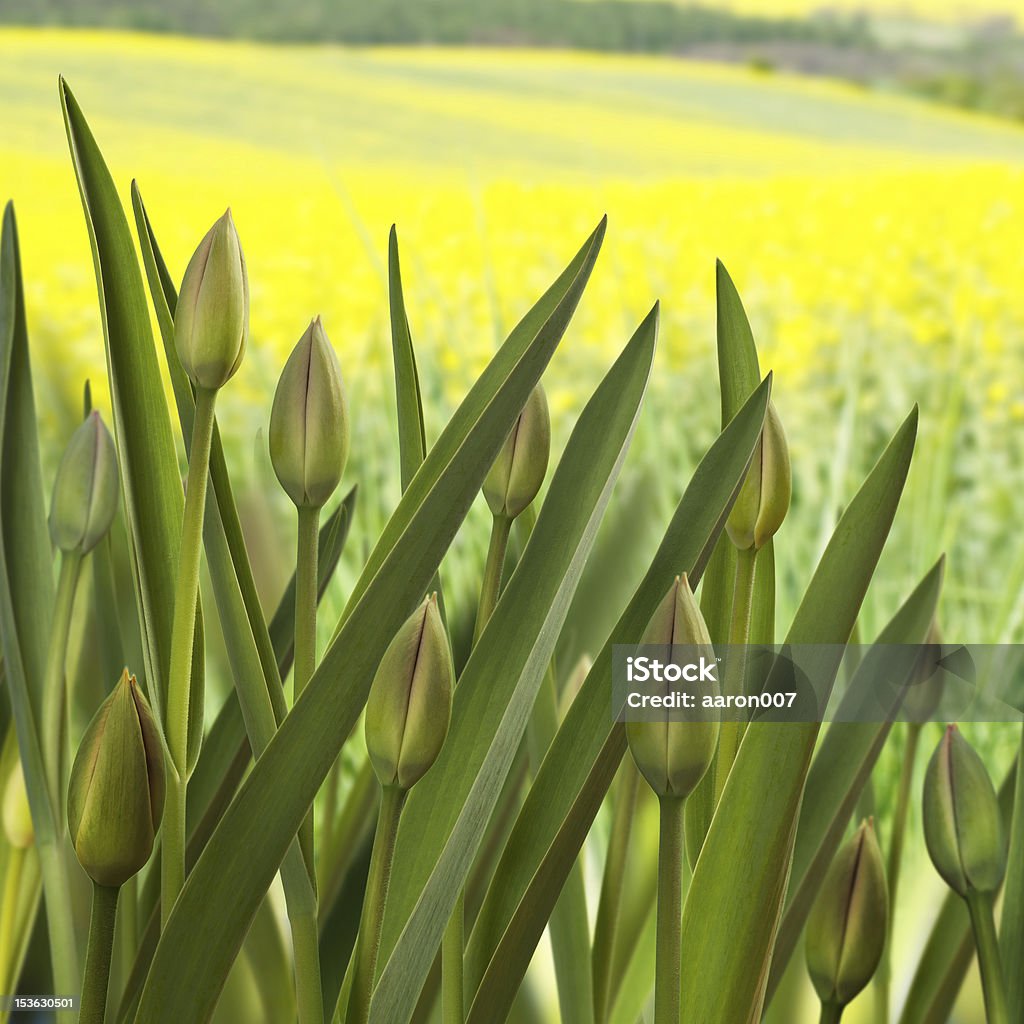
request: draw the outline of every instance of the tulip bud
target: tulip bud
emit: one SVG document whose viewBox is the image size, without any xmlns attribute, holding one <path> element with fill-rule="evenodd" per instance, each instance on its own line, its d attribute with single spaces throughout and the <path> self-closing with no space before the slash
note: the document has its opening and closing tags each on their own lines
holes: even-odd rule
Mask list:
<svg viewBox="0 0 1024 1024">
<path fill-rule="evenodd" d="M 449 728 L 454 673 L 446 632 L 437 604 L 437 596 L 433 593 L 401 627 L 384 654 L 374 679 L 367 704 L 365 725 L 367 749 L 375 772 L 382 785 L 408 790 L 428 771 L 439 755 Z"/>
<path fill-rule="evenodd" d="M 856 833 L 837 853 L 824 879 L 807 919 L 806 938 L 806 957 L 809 974 L 821 1001 L 827 1004 L 846 1005 L 869 983 L 880 961 L 887 935 L 888 897 L 882 856 L 872 821 L 862 822 Z"/>
<path fill-rule="evenodd" d="M 115 444 L 98 412 L 92 411 L 73 433 L 59 465 L 54 483 L 49 520 L 50 533 L 54 543 L 62 552 L 86 554 L 106 535 L 116 512 L 119 493 L 119 476 Z"/>
<path fill-rule="evenodd" d="M 955 726 L 951 725 L 947 729 L 928 766 L 923 787 L 923 823 L 927 848 L 936 869 L 949 886 L 963 898 L 971 891 L 986 894 L 995 892 L 1001 884 L 1006 868 L 1006 847 L 997 797 L 991 780 L 981 759 Z"/>
<path fill-rule="evenodd" d="M 269 440 L 271 458 L 278 480 L 297 507 L 321 508 L 340 483 L 348 451 L 349 435 L 347 407 L 339 363 L 318 316 L 310 324 L 287 360 L 278 383 L 271 412 Z"/>
<path fill-rule="evenodd" d="M 483 491 L 492 514 L 513 519 L 528 507 L 539 491 L 547 469 L 550 452 L 550 418 L 545 392 L 539 382 L 533 390 L 484 481 Z"/>
<path fill-rule="evenodd" d="M 140 870 L 149 859 L 162 814 L 164 797 L 164 755 L 158 731 L 147 703 L 134 678 L 125 670 L 118 684 L 99 709 L 85 732 L 72 769 L 68 797 L 68 818 L 71 841 L 82 867 L 98 885 L 117 888 Z"/>
<path fill-rule="evenodd" d="M 629 748 L 638 769 L 657 795 L 686 798 L 698 784 L 712 762 L 718 741 L 719 725 L 717 719 L 705 721 L 686 721 L 670 720 L 673 711 L 666 710 L 664 720 L 629 721 L 626 726 Z M 679 576 L 651 618 L 640 644 L 661 645 L 682 645 L 698 648 L 697 653 L 713 660 L 714 654 L 706 625 L 685 575 Z"/>
<path fill-rule="evenodd" d="M 237 371 L 244 353 L 248 333 L 249 297 L 246 263 L 229 209 L 210 229 L 191 258 L 183 278 L 174 318 L 174 339 L 179 360 L 196 387 L 214 390 L 223 386 Z"/>
<path fill-rule="evenodd" d="M 733 544 L 742 551 L 753 547 L 759 549 L 772 538 L 781 525 L 788 511 L 791 497 L 791 470 L 788 446 L 783 428 L 773 403 L 769 402 L 761 435 L 755 447 L 750 468 L 728 518 L 726 527 Z"/>
<path fill-rule="evenodd" d="M 3 794 L 2 817 L 4 833 L 11 846 L 17 849 L 26 849 L 34 843 L 34 831 L 23 773 L 20 760 L 16 760 L 5 785 Z"/>
<path fill-rule="evenodd" d="M 944 671 L 937 663 L 941 653 L 941 636 L 937 626 L 933 621 L 921 652 L 920 657 L 911 676 L 903 701 L 903 712 L 908 721 L 915 723 L 922 723 L 931 720 L 939 706 L 943 695 Z"/>
</svg>

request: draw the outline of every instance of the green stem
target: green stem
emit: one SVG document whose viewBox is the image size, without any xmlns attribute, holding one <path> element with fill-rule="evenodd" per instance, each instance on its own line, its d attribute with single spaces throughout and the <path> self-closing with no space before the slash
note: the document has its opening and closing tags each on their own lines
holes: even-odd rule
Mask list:
<svg viewBox="0 0 1024 1024">
<path fill-rule="evenodd" d="M 43 753 L 47 771 L 50 796 L 56 814 L 58 831 L 63 835 L 65 818 L 63 811 L 66 800 L 66 781 L 70 766 L 68 751 L 70 743 L 70 692 L 65 683 L 65 664 L 74 600 L 82 559 L 80 552 L 62 552 L 43 687 L 42 730 Z"/>
<path fill-rule="evenodd" d="M 165 772 L 165 802 L 161 825 L 161 931 L 166 925 L 175 901 L 184 884 L 185 873 L 184 854 L 186 843 L 186 783 L 179 776 L 173 763 L 168 763 Z"/>
<path fill-rule="evenodd" d="M 407 793 L 397 787 L 387 786 L 383 791 L 366 887 L 354 960 L 355 969 L 348 1013 L 345 1019 L 348 1024 L 365 1024 L 369 1017 L 370 1004 L 379 948 L 386 901 L 400 817 Z"/>
<path fill-rule="evenodd" d="M 43 884 L 45 909 L 53 975 L 56 994 L 71 994 L 76 991 L 80 981 L 79 968 L 79 955 L 74 925 L 72 896 L 63 841 L 41 842 L 37 833 L 37 847 Z"/>
<path fill-rule="evenodd" d="M 728 642 L 731 650 L 730 666 L 723 688 L 727 694 L 736 695 L 742 691 L 746 669 L 746 655 L 744 648 L 749 641 L 755 573 L 756 551 L 754 547 L 736 551 L 736 565 L 733 598 Z M 715 806 L 719 801 L 745 730 L 745 723 L 738 721 L 721 721 L 719 743 L 715 766 Z"/>
<path fill-rule="evenodd" d="M 2 898 L 0 902 L 0 993 L 14 994 L 16 981 L 15 972 L 16 943 L 15 938 L 16 913 L 19 901 L 22 872 L 27 851 L 19 847 L 11 847 L 7 861 Z"/>
<path fill-rule="evenodd" d="M 465 893 L 464 888 L 459 894 L 444 934 L 442 945 L 442 1024 L 462 1024 L 465 1018 L 464 995 Z M 509 517 L 495 515 L 493 520 L 474 629 L 473 646 L 477 643 L 496 605 L 500 594 L 503 568 L 513 520 Z"/>
<path fill-rule="evenodd" d="M 513 519 L 502 516 L 494 516 L 492 523 L 492 527 L 477 612 L 473 641 L 474 647 L 495 607 L 500 593 L 502 572 Z"/>
<path fill-rule="evenodd" d="M 166 921 L 184 881 L 185 871 L 185 840 L 184 819 L 188 770 L 188 749 L 193 650 L 198 599 L 203 522 L 215 412 L 216 390 L 197 388 L 177 572 L 167 693 L 166 728 L 172 771 L 168 772 L 168 797 L 173 800 L 180 819 L 168 830 L 165 816 L 162 852 L 162 920 Z M 171 789 L 179 790 L 171 798 Z"/>
<path fill-rule="evenodd" d="M 293 684 L 294 700 L 298 700 L 316 668 L 316 640 L 318 593 L 318 556 L 319 508 L 299 507 L 296 574 Z M 323 1019 L 323 999 L 319 958 L 314 850 L 314 811 L 312 805 L 299 830 L 310 859 L 308 864 L 314 903 L 311 914 L 306 913 L 290 919 L 293 941 L 299 1024 L 315 1024 Z"/>
<path fill-rule="evenodd" d="M 87 955 L 83 980 L 79 1024 L 103 1024 L 105 1013 L 119 889 L 94 884 L 91 921 Z"/>
<path fill-rule="evenodd" d="M 982 982 L 987 1024 L 1009 1024 L 1010 1018 L 1006 996 L 1004 979 L 993 912 L 994 899 L 992 895 L 970 890 L 966 898 L 974 935 L 980 976 Z"/>
<path fill-rule="evenodd" d="M 840 1024 L 844 1006 L 838 1003 L 832 1002 L 823 1002 L 821 1006 L 821 1012 L 819 1020 L 819 1024 Z"/>
<path fill-rule="evenodd" d="M 313 912 L 290 917 L 289 922 L 292 935 L 298 1018 L 299 1024 L 320 1024 L 324 1017 L 316 908 Z"/>
<path fill-rule="evenodd" d="M 318 577 L 318 537 L 320 508 L 299 507 L 298 512 L 298 533 L 295 602 L 295 632 L 293 677 L 294 683 L 294 700 L 298 699 L 316 668 L 317 581 Z"/>
<path fill-rule="evenodd" d="M 892 833 L 888 855 L 887 874 L 890 910 L 887 921 L 887 937 L 877 975 L 877 1002 L 876 1013 L 879 1024 L 888 1024 L 891 982 L 891 970 L 890 953 L 905 836 L 909 810 L 914 769 L 921 730 L 920 723 L 908 722 L 907 731 L 895 808 L 892 823 Z"/>
<path fill-rule="evenodd" d="M 662 796 L 660 800 L 659 852 L 657 898 L 655 997 L 655 1024 L 677 1024 L 680 1018 L 683 827 L 684 800 L 671 796 Z"/>
</svg>

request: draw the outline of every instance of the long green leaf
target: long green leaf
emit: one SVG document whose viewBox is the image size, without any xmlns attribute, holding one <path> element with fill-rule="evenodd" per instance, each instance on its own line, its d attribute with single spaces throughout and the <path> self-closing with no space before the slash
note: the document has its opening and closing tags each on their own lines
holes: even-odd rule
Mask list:
<svg viewBox="0 0 1024 1024">
<path fill-rule="evenodd" d="M 148 1023 L 206 1020 L 248 926 L 316 793 L 362 711 L 376 665 L 393 635 L 419 602 L 504 440 L 562 336 L 592 268 L 604 231 L 603 221 L 565 271 L 517 327 L 478 380 L 410 483 L 369 559 L 336 636 L 311 680 L 239 791 L 189 877 L 162 936 L 139 1007 L 139 1020 Z M 176 979 L 189 977 L 187 987 Z"/>
<path fill-rule="evenodd" d="M 1004 965 L 1019 965 L 1024 962 L 1024 726 L 1022 729 L 1018 757 L 1015 801 L 1010 823 L 1008 857 L 1003 905 L 1000 920 L 999 942 L 1002 961 Z M 1024 971 L 1012 968 L 1005 971 L 1008 1003 L 1012 1018 L 1018 1020 L 1024 1019 Z"/>
<path fill-rule="evenodd" d="M 0 630 L 3 642 L 4 668 L 37 840 L 41 843 L 53 842 L 58 832 L 47 789 L 37 724 L 40 707 L 40 682 L 44 677 L 54 596 L 52 558 L 43 493 L 17 231 L 13 205 L 8 203 L 4 211 L 0 255 L 0 502 Z"/>
<path fill-rule="evenodd" d="M 803 788 L 819 728 L 817 723 L 789 724 L 760 723 L 747 728 L 700 855 L 683 912 L 683 948 L 689 951 L 682 968 L 683 1024 L 735 1024 L 757 1020 L 761 1013 L 775 935 L 784 899 Z M 849 637 L 898 506 L 914 446 L 917 423 L 916 407 L 898 431 L 840 520 L 794 618 L 786 642 L 793 644 L 842 645 Z M 833 678 L 840 664 L 834 648 L 822 648 L 820 678 Z"/>
<path fill-rule="evenodd" d="M 827 731 L 808 774 L 797 831 L 787 901 L 775 944 L 766 1002 L 770 1000 L 797 945 L 814 898 L 840 844 L 864 786 L 890 733 L 893 717 L 881 722 L 851 720 L 841 705 L 839 718 Z M 940 558 L 903 604 L 876 639 L 877 651 L 888 645 L 904 645 L 907 678 L 913 667 L 912 646 L 923 642 L 934 616 L 942 584 L 944 559 Z M 848 710 L 855 707 L 871 689 L 869 680 L 878 676 L 878 660 L 869 652 L 858 668 L 842 701 Z M 888 659 L 887 670 L 892 672 L 893 655 L 881 655 Z"/>
<path fill-rule="evenodd" d="M 426 455 L 426 443 L 420 387 L 413 345 L 403 290 L 396 229 L 394 224 L 390 230 L 388 256 L 390 312 L 399 438 L 401 479 L 402 490 L 406 489 Z"/>
<path fill-rule="evenodd" d="M 461 676 L 455 695 L 452 724 L 442 754 L 428 776 L 412 792 L 402 818 L 382 937 L 381 954 L 387 958 L 371 1005 L 371 1021 L 396 1022 L 409 1019 L 522 736 L 574 590 L 629 443 L 646 386 L 656 341 L 658 310 L 654 307 L 603 381 L 581 415 L 558 466 L 528 544 Z"/>
<path fill-rule="evenodd" d="M 100 303 L 120 471 L 139 610 L 143 625 L 146 676 L 156 713 L 161 716 L 165 699 L 176 567 L 183 507 L 183 492 L 169 416 L 162 387 L 142 280 L 128 225 L 112 179 L 81 110 L 63 78 L 59 90 L 69 144 L 90 237 Z"/>
<path fill-rule="evenodd" d="M 506 845 L 467 948 L 467 981 L 473 997 L 469 1020 L 487 1023 L 490 1013 L 510 1005 L 552 909 L 615 774 L 626 747 L 624 727 L 612 720 L 611 656 L 613 644 L 636 641 L 675 574 L 686 570 L 695 584 L 702 573 L 749 464 L 763 421 L 770 389 L 770 378 L 763 383 L 704 456 L 686 489 L 648 571 L 598 657 L 565 718 L 533 784 Z"/>
</svg>

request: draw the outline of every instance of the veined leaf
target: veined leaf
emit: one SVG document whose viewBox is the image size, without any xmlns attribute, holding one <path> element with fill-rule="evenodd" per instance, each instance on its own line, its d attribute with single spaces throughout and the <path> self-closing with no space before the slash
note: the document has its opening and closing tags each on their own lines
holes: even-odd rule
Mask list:
<svg viewBox="0 0 1024 1024">
<path fill-rule="evenodd" d="M 315 795 L 362 710 L 376 666 L 391 638 L 419 602 L 511 427 L 557 345 L 586 283 L 604 232 L 603 221 L 564 272 L 510 336 L 470 392 L 412 480 L 369 559 L 332 644 L 302 694 L 245 781 L 188 878 L 158 946 L 139 1008 L 138 1020 L 152 1023 L 207 1020 L 248 926 Z M 186 987 L 175 979 L 189 977 Z"/>
<path fill-rule="evenodd" d="M 41 707 L 38 681 L 44 678 L 54 594 L 52 560 L 41 474 L 16 221 L 12 204 L 5 207 L 0 245 L 0 514 L 0 632 L 3 642 L 4 668 L 37 841 L 51 844 L 59 833 L 50 800 L 37 727 Z"/>
<path fill-rule="evenodd" d="M 1019 748 L 1014 806 L 1010 821 L 1007 865 L 1004 897 L 1000 920 L 999 943 L 1003 965 L 1020 965 L 1024 959 L 1024 727 L 1022 727 L 1021 743 Z M 1012 1019 L 1020 1020 L 1024 1015 L 1024 973 L 1014 967 L 1005 970 L 1008 1003 Z"/>
<path fill-rule="evenodd" d="M 693 882 L 684 907 L 682 931 L 683 948 L 689 951 L 682 965 L 683 1024 L 736 1024 L 760 1019 L 773 944 L 784 900 L 803 788 L 819 728 L 817 723 L 787 724 L 760 723 L 748 726 L 695 868 Z M 916 437 L 917 413 L 916 407 L 888 446 L 843 515 L 816 570 L 790 628 L 787 644 L 844 645 L 853 627 L 899 503 Z M 839 667 L 838 647 L 823 646 L 815 677 L 833 678 Z"/>
<path fill-rule="evenodd" d="M 163 392 L 142 281 L 129 229 L 114 183 L 81 110 L 63 78 L 59 89 L 67 134 L 90 237 L 100 303 L 121 481 L 139 609 L 143 625 L 146 676 L 155 712 L 162 719 L 169 654 L 175 580 L 184 498 L 169 416 Z"/>
<path fill-rule="evenodd" d="M 390 232 L 388 256 L 390 312 L 400 451 L 401 486 L 405 491 L 426 455 L 426 444 L 421 395 L 414 351 L 403 291 L 396 229 L 393 224 Z"/>
<path fill-rule="evenodd" d="M 806 783 L 795 844 L 786 906 L 774 948 L 766 1001 L 770 1000 L 794 951 L 822 881 L 842 840 L 863 788 L 891 731 L 893 717 L 881 722 L 854 720 L 852 712 L 868 693 L 875 697 L 869 681 L 878 677 L 880 657 L 885 658 L 888 673 L 893 671 L 893 657 L 905 660 L 905 682 L 914 668 L 913 645 L 923 643 L 933 620 L 942 584 L 944 561 L 941 557 L 894 615 L 858 668 L 842 701 L 849 715 L 840 710 L 840 720 L 831 724 L 815 756 Z M 894 716 L 903 693 L 894 686 L 893 707 L 879 710 L 881 715 Z M 888 645 L 903 645 L 903 651 L 883 653 Z M 892 683 L 900 684 L 894 673 Z"/>
<path fill-rule="evenodd" d="M 565 879 L 582 846 L 626 749 L 625 728 L 613 721 L 611 674 L 612 645 L 636 642 L 676 573 L 687 571 L 694 583 L 700 578 L 744 476 L 763 423 L 770 387 L 770 378 L 763 383 L 705 455 L 689 483 L 647 573 L 598 657 L 564 720 L 532 786 L 506 846 L 468 944 L 466 969 L 469 992 L 474 993 L 469 1020 L 485 1022 L 511 1003 Z"/>
<path fill-rule="evenodd" d="M 647 383 L 656 339 L 658 309 L 655 305 L 582 412 L 555 473 L 529 542 L 465 667 L 455 692 L 452 722 L 441 756 L 424 780 L 413 789 L 401 819 L 380 951 L 386 960 L 371 1005 L 371 1021 L 396 1022 L 409 1019 L 520 742 L 574 590 L 629 444 Z"/>
</svg>

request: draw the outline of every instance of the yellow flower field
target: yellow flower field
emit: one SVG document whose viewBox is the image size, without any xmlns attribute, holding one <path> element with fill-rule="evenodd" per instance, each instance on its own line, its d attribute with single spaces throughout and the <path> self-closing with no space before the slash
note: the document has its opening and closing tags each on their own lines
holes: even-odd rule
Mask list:
<svg viewBox="0 0 1024 1024">
<path fill-rule="evenodd" d="M 501 337 L 606 211 L 609 236 L 589 291 L 547 378 L 559 439 L 615 353 L 656 298 L 663 302 L 663 330 L 653 400 L 639 430 L 634 472 L 652 471 L 667 495 L 676 471 L 692 465 L 718 423 L 714 361 L 714 260 L 724 260 L 747 303 L 794 453 L 797 494 L 780 553 L 783 617 L 800 582 L 786 577 L 786 565 L 805 565 L 886 434 L 917 399 L 933 458 L 916 462 L 906 519 L 919 525 L 894 547 L 872 598 L 884 607 L 940 548 L 949 549 L 955 568 L 946 598 L 991 641 L 1019 633 L 1015 594 L 1024 564 L 985 563 L 985 554 L 1000 550 L 1021 514 L 1024 185 L 1024 133 L 1010 125 L 830 84 L 665 59 L 587 56 L 560 52 L 302 49 L 97 33 L 6 31 L 0 34 L 0 183 L 18 205 L 40 400 L 51 412 L 49 442 L 65 432 L 87 375 L 104 405 L 103 354 L 92 267 L 61 122 L 55 79 L 63 72 L 87 113 L 124 194 L 136 176 L 174 276 L 208 223 L 230 203 L 246 249 L 253 289 L 252 350 L 222 400 L 221 427 L 237 451 L 251 452 L 284 357 L 313 314 L 321 312 L 348 378 L 355 424 L 353 478 L 360 478 L 366 536 L 396 497 L 394 475 L 379 468 L 393 450 L 393 426 L 371 418 L 391 389 L 385 266 L 388 227 L 398 223 L 413 333 L 420 352 L 429 429 L 436 430 Z"/>
</svg>

